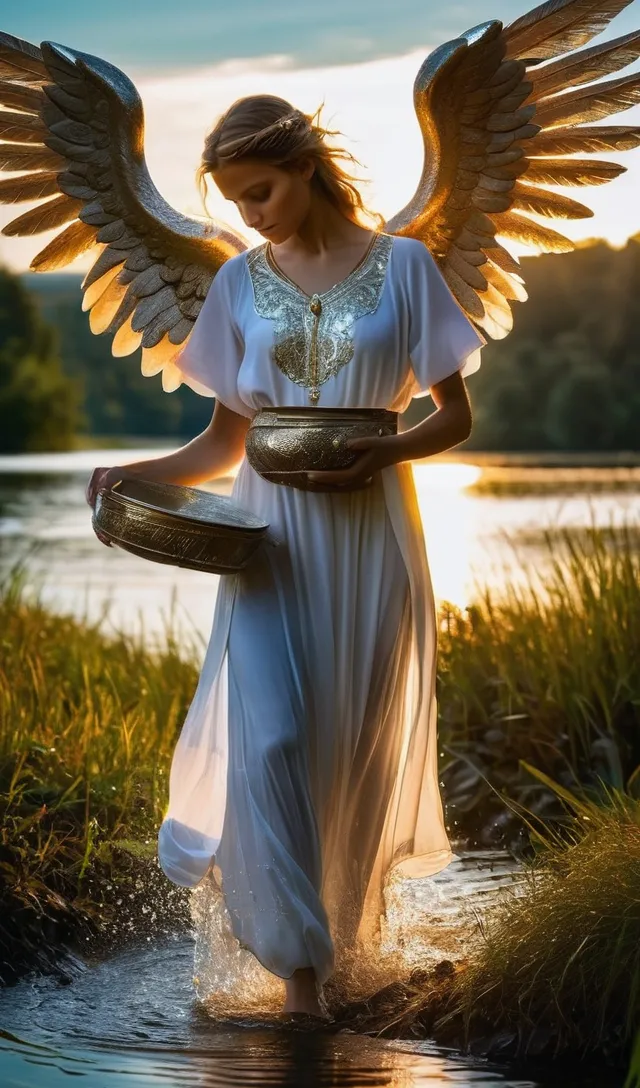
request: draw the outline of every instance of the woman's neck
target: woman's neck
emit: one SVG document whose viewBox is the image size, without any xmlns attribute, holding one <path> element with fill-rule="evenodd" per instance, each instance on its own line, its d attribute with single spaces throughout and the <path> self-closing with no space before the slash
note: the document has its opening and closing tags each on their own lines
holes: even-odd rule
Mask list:
<svg viewBox="0 0 640 1088">
<path fill-rule="evenodd" d="M 326 254 L 353 245 L 357 247 L 370 234 L 370 230 L 348 219 L 331 204 L 321 197 L 316 197 L 312 201 L 309 211 L 298 230 L 281 244 L 272 246 L 273 255 L 283 254 L 293 256 L 321 257 Z"/>
</svg>

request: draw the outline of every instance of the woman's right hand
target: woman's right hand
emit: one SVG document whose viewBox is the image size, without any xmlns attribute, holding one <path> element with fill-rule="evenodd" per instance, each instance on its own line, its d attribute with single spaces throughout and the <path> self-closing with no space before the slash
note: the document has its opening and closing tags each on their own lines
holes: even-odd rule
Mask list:
<svg viewBox="0 0 640 1088">
<path fill-rule="evenodd" d="M 118 466 L 111 467 L 98 467 L 94 469 L 86 488 L 85 495 L 87 503 L 93 508 L 95 507 L 98 491 L 102 489 L 110 489 L 117 481 L 124 479 L 127 475 L 127 471 Z M 94 531 L 99 540 L 107 546 L 112 546 L 111 541 L 98 530 L 94 527 Z"/>
<path fill-rule="evenodd" d="M 85 495 L 87 503 L 94 509 L 98 491 L 99 489 L 109 489 L 117 482 L 125 478 L 127 474 L 126 470 L 118 466 L 111 467 L 98 467 L 94 469 L 86 488 Z"/>
</svg>

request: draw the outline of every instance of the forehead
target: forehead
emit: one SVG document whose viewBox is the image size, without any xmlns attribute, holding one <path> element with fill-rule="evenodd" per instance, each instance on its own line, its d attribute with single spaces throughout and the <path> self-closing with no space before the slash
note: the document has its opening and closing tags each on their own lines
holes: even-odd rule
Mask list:
<svg viewBox="0 0 640 1088">
<path fill-rule="evenodd" d="M 278 172 L 276 167 L 254 161 L 249 160 L 242 162 L 225 164 L 212 173 L 213 180 L 226 199 L 236 199 L 242 196 L 245 191 L 253 186 L 273 179 L 274 175 Z"/>
</svg>

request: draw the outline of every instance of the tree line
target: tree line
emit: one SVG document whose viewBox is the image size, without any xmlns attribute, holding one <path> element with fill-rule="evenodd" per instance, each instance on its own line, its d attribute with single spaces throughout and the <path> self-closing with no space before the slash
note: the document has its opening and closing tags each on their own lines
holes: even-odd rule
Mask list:
<svg viewBox="0 0 640 1088">
<path fill-rule="evenodd" d="M 631 239 L 623 249 L 615 250 L 603 242 L 585 245 L 568 254 L 547 254 L 521 261 L 529 298 L 525 304 L 515 304 L 514 330 L 504 341 L 492 343 L 483 353 L 483 366 L 468 382 L 474 413 L 474 428 L 465 448 L 507 451 L 640 451 L 640 327 L 637 315 L 640 295 L 640 235 Z"/>
<path fill-rule="evenodd" d="M 515 329 L 504 341 L 488 343 L 481 368 L 468 382 L 474 417 L 473 431 L 463 448 L 492 451 L 636 451 L 640 449 L 640 331 L 637 318 L 637 300 L 640 295 L 640 234 L 618 251 L 603 242 L 588 243 L 568 254 L 523 258 L 522 268 L 530 299 L 523 305 L 515 303 Z M 79 436 L 190 438 L 207 426 L 214 403 L 184 386 L 170 395 L 163 392 L 160 376 L 148 380 L 141 375 L 139 354 L 119 359 L 111 357 L 110 338 L 93 336 L 82 308 L 79 275 L 14 275 L 0 268 L 0 451 L 71 449 Z M 429 398 L 413 401 L 404 425 L 412 425 L 434 408 Z"/>
</svg>

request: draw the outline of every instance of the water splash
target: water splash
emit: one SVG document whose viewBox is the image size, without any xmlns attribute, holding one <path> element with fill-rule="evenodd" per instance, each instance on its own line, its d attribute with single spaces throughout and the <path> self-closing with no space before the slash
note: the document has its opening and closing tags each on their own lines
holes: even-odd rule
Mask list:
<svg viewBox="0 0 640 1088">
<path fill-rule="evenodd" d="M 324 989 L 332 1005 L 358 1002 L 392 983 L 406 978 L 414 967 L 431 968 L 443 960 L 455 961 L 469 954 L 472 945 L 479 937 L 482 918 L 506 886 L 517 888 L 518 866 L 504 851 L 461 851 L 444 871 L 426 879 L 390 879 L 386 889 L 386 911 L 379 943 L 352 948 L 336 947 L 336 971 Z M 198 998 L 212 1018 L 279 1014 L 285 995 L 284 981 L 273 976 L 235 937 L 219 884 L 211 874 L 191 894 L 191 911 L 195 937 L 193 984 Z"/>
</svg>

